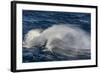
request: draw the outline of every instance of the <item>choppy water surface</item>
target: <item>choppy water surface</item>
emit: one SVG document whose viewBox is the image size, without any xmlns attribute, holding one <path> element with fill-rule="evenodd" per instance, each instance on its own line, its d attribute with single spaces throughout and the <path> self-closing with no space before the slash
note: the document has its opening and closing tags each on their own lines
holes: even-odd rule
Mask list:
<svg viewBox="0 0 100 73">
<path fill-rule="evenodd" d="M 90 38 L 91 22 L 90 24 L 91 15 L 88 13 L 82 13 L 62 12 L 58 12 L 40 11 L 35 11 L 23 10 L 23 42 L 24 42 L 22 54 L 23 56 L 23 63 L 34 62 L 54 61 L 71 60 L 80 60 L 89 59 L 91 58 L 90 47 Z M 59 25 L 64 25 L 63 27 Z M 49 49 L 50 50 L 45 50 L 45 49 Z M 32 39 L 35 38 L 35 40 Z M 59 39 L 58 37 L 59 35 Z M 69 40 L 70 39 L 72 40 Z M 79 51 L 76 51 L 77 50 Z"/>
</svg>

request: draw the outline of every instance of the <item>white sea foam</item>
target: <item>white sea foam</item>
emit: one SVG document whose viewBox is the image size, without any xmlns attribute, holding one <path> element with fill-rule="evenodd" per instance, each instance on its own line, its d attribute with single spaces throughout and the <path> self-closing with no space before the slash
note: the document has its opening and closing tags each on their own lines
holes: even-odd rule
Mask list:
<svg viewBox="0 0 100 73">
<path fill-rule="evenodd" d="M 30 48 L 34 47 L 35 46 L 40 46 L 44 45 L 47 40 L 47 42 L 45 46 L 47 49 L 44 50 L 47 51 L 52 51 L 50 52 L 54 51 L 52 52 L 62 53 L 64 55 L 68 55 L 68 51 L 73 52 L 73 56 L 74 55 L 82 49 L 82 50 L 86 49 L 86 50 L 91 48 L 90 45 L 90 35 L 78 27 L 66 25 L 54 25 L 48 28 L 42 32 L 39 32 L 42 30 L 36 29 L 38 30 L 34 30 L 34 29 L 29 31 L 25 36 L 25 38 L 23 42 L 23 47 Z"/>
<path fill-rule="evenodd" d="M 29 48 L 33 47 L 32 46 L 33 39 L 34 41 L 36 37 L 40 36 L 40 30 L 38 29 L 34 29 L 36 30 L 31 30 L 26 34 L 24 38 L 25 40 L 23 43 L 23 47 Z"/>
</svg>

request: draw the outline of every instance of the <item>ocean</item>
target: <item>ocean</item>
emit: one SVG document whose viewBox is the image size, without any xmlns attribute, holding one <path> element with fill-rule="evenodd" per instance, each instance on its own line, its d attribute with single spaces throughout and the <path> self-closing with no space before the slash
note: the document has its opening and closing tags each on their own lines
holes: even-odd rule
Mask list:
<svg viewBox="0 0 100 73">
<path fill-rule="evenodd" d="M 67 25 L 76 26 L 83 30 L 89 35 L 91 35 L 91 14 L 89 13 L 85 13 L 69 12 L 63 12 L 47 11 L 38 11 L 34 10 L 36 11 L 32 10 L 23 10 L 22 19 L 22 24 L 23 26 L 22 31 L 23 29 L 23 34 L 21 35 L 23 35 L 22 39 L 23 37 L 22 41 L 26 40 L 25 39 L 25 36 L 30 30 L 35 29 L 40 29 L 45 30 L 50 27 L 54 25 L 60 25 L 62 24 Z M 44 51 L 42 50 L 46 48 L 44 47 L 42 47 L 38 46 L 34 48 L 30 47 L 32 48 L 21 47 L 23 48 L 22 55 L 23 58 L 22 59 L 23 63 L 36 62 L 40 62 L 55 61 L 74 60 L 78 60 L 91 59 L 91 55 L 90 50 L 86 50 L 84 51 L 89 51 L 89 53 L 85 52 L 84 54 L 79 54 L 76 56 L 68 56 L 70 55 L 66 56 L 58 53 L 53 53 L 49 51 Z"/>
</svg>

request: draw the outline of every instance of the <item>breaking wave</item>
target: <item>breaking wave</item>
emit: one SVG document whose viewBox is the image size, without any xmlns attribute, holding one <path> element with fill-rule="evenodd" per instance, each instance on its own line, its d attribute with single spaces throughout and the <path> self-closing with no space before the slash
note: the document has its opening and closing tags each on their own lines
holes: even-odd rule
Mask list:
<svg viewBox="0 0 100 73">
<path fill-rule="evenodd" d="M 42 50 L 45 51 L 51 51 L 49 52 L 60 54 L 66 56 L 71 56 L 82 55 L 88 53 L 90 53 L 90 35 L 83 30 L 77 26 L 63 25 L 63 24 L 61 25 L 54 25 L 44 30 L 40 29 L 33 29 L 31 30 L 25 35 L 23 43 L 23 47 L 28 48 L 33 48 L 38 46 L 40 47 L 44 47 L 46 48 Z"/>
</svg>

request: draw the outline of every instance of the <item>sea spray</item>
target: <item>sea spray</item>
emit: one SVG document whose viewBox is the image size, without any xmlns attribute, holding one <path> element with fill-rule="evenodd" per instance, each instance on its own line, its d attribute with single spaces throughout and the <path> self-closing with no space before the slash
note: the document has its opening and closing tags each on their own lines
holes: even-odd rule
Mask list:
<svg viewBox="0 0 100 73">
<path fill-rule="evenodd" d="M 72 26 L 66 25 L 62 24 L 64 25 L 54 25 L 46 29 L 41 32 L 41 29 L 35 29 L 35 30 L 33 29 L 28 32 L 25 36 L 23 43 L 23 47 L 29 48 L 33 48 L 38 46 L 40 47 L 44 47 L 46 48 L 42 50 L 47 51 L 51 51 L 51 52 L 67 56 L 70 56 L 83 55 L 87 53 L 90 53 L 90 35 L 83 30 L 77 26 Z"/>
</svg>

